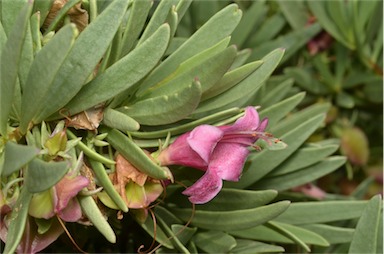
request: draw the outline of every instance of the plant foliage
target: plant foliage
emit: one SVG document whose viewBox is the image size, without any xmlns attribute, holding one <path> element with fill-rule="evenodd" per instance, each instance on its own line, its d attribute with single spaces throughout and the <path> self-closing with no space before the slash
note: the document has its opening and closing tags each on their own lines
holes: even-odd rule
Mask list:
<svg viewBox="0 0 384 254">
<path fill-rule="evenodd" d="M 277 253 L 294 251 L 328 253 L 382 253 L 382 197 L 369 192 L 371 178 L 363 179 L 353 194 L 347 194 L 326 188 L 318 194 L 307 193 L 302 189 L 332 175 L 346 175 L 349 180 L 374 164 L 382 167 L 378 137 L 383 129 L 377 123 L 382 115 L 382 54 L 382 1 L 207 1 L 173 0 L 152 1 L 108 0 L 59 1 L 47 0 L 2 0 L 0 4 L 0 163 L 1 182 L 0 203 L 1 211 L 0 236 L 5 245 L 4 253 L 23 252 L 71 252 L 75 249 L 61 244 L 70 235 L 78 248 L 88 252 L 141 252 L 146 250 L 161 253 Z M 190 167 L 161 165 L 155 157 L 170 145 L 175 139 L 201 125 L 227 126 L 244 116 L 244 109 L 250 105 L 257 108 L 261 118 L 268 118 L 267 132 L 279 138 L 272 145 L 261 138 L 251 147 L 239 182 L 225 182 L 222 190 L 211 202 L 199 205 L 191 204 L 181 192 L 202 176 L 201 172 Z M 135 175 L 123 175 L 122 168 L 137 168 Z M 356 143 L 374 155 L 370 162 Z M 66 185 L 79 187 L 78 192 L 64 191 Z M 71 220 L 68 215 L 74 216 L 79 210 L 81 217 Z M 144 175 L 145 179 L 141 185 L 135 182 Z M 140 207 L 132 205 L 143 200 Z"/>
</svg>

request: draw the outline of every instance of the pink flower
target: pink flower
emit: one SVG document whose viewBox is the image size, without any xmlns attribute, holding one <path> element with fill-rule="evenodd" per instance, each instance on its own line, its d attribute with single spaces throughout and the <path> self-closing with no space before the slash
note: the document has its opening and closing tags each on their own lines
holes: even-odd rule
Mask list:
<svg viewBox="0 0 384 254">
<path fill-rule="evenodd" d="M 254 107 L 247 107 L 245 110 L 245 115 L 237 120 L 233 125 L 227 126 L 220 126 L 202 125 L 197 127 L 190 132 L 184 134 L 179 137 L 167 148 L 159 154 L 158 159 L 162 165 L 182 165 L 197 168 L 206 171 L 204 175 L 195 183 L 184 191 L 183 194 L 188 195 L 191 202 L 197 204 L 202 204 L 208 202 L 218 194 L 222 187 L 222 180 L 233 181 L 238 181 L 241 175 L 243 166 L 249 153 L 248 147 L 253 146 L 258 138 L 269 139 L 269 135 L 264 132 L 269 120 L 265 119 L 260 122 L 259 115 Z"/>
<path fill-rule="evenodd" d="M 48 219 L 52 217 L 56 214 L 60 216 L 61 219 L 68 222 L 75 222 L 79 220 L 82 215 L 81 208 L 76 198 L 77 193 L 89 184 L 89 180 L 83 176 L 75 176 L 69 173 L 63 177 L 57 184 L 47 191 L 35 194 L 31 201 L 29 212 L 30 215 L 37 218 L 41 218 Z"/>
</svg>

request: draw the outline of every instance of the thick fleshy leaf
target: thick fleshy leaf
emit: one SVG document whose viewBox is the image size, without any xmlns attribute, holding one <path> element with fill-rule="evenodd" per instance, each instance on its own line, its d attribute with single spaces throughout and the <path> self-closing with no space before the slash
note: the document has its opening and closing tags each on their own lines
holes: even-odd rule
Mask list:
<svg viewBox="0 0 384 254">
<path fill-rule="evenodd" d="M 382 218 L 382 198 L 380 195 L 376 195 L 369 201 L 360 218 L 356 227 L 348 253 L 376 253 L 377 247 L 377 241 L 381 241 L 383 240 L 378 238 L 379 234 L 380 226 L 380 218 Z"/>
<path fill-rule="evenodd" d="M 92 197 L 93 196 L 78 196 L 78 200 L 82 209 L 84 213 L 93 224 L 99 231 L 108 241 L 112 243 L 116 243 L 116 236 L 113 230 L 104 217 L 97 205 Z"/>
<path fill-rule="evenodd" d="M 207 232 L 202 232 L 198 233 L 194 236 L 193 240 L 197 247 L 207 253 L 227 253 L 236 246 L 236 242 L 235 238 L 221 231 L 205 231 Z"/>
<path fill-rule="evenodd" d="M 21 239 L 24 232 L 25 227 L 28 214 L 28 209 L 26 209 L 29 205 L 32 198 L 32 193 L 28 192 L 27 188 L 24 187 L 21 192 L 11 215 L 10 214 L 12 222 L 10 224 L 8 231 L 5 248 L 3 249 L 3 253 L 14 253 Z"/>
<path fill-rule="evenodd" d="M 360 217 L 363 211 L 367 204 L 367 201 L 329 201 L 325 202 L 307 202 L 293 203 L 285 212 L 275 219 L 276 221 L 281 222 L 297 225 L 328 222 L 357 218 Z"/>
<path fill-rule="evenodd" d="M 132 118 L 125 114 L 111 108 L 107 108 L 104 110 L 103 119 L 103 124 L 104 124 L 109 127 L 118 129 L 119 130 L 125 132 L 138 131 L 140 128 L 140 124 Z"/>
<path fill-rule="evenodd" d="M 226 38 L 213 46 L 190 58 L 185 61 L 169 76 L 143 93 L 138 95 L 141 98 L 149 98 L 172 93 L 177 86 L 180 89 L 188 85 L 191 80 L 198 79 L 201 84 L 203 93 L 210 88 L 217 82 L 219 81 L 226 72 L 232 63 L 236 55 L 236 48 L 232 46 L 227 48 L 226 47 L 230 39 Z"/>
<path fill-rule="evenodd" d="M 335 152 L 338 148 L 338 145 L 326 145 L 322 146 L 322 145 L 313 144 L 313 145 L 306 147 L 300 148 L 285 161 L 279 166 L 271 172 L 268 176 L 277 176 L 286 174 L 311 165 L 321 160 Z"/>
<path fill-rule="evenodd" d="M 202 97 L 202 101 L 209 99 L 218 95 L 224 92 L 232 87 L 236 85 L 244 79 L 262 65 L 263 61 L 254 61 L 231 71 L 226 73 L 225 74 L 216 84 L 205 92 Z"/>
<path fill-rule="evenodd" d="M 61 67 L 71 48 L 77 34 L 77 31 L 73 23 L 64 27 L 39 51 L 34 60 L 31 67 L 28 78 L 27 83 L 22 96 L 21 109 L 21 118 L 20 129 L 25 133 L 29 123 L 37 112 L 39 108 L 42 104 L 46 105 L 46 97 L 54 80 L 57 73 Z M 55 58 L 55 62 L 51 60 Z"/>
<path fill-rule="evenodd" d="M 205 229 L 214 230 L 222 230 L 226 231 L 233 230 L 238 230 L 250 228 L 264 223 L 276 217 L 285 211 L 289 207 L 290 203 L 289 201 L 282 201 L 276 203 L 256 208 L 240 210 L 228 211 L 207 211 L 197 210 L 194 212 L 194 216 L 191 225 Z M 187 222 L 190 218 L 192 211 L 191 209 L 179 209 L 175 208 L 170 210 L 177 216 Z M 236 221 L 236 223 L 232 222 Z"/>
<path fill-rule="evenodd" d="M 0 173 L 5 176 L 8 176 L 14 172 L 15 172 L 32 160 L 39 154 L 40 150 L 37 148 L 33 146 L 28 146 L 17 144 L 13 142 L 10 141 L 5 144 L 4 159 L 4 163 L 2 167 L 3 171 L 3 172 Z"/>
<path fill-rule="evenodd" d="M 254 191 L 225 188 L 220 191 L 220 192 L 214 199 L 207 203 L 199 206 L 199 210 L 218 211 L 225 211 L 238 210 L 249 209 L 259 207 L 266 204 L 274 199 L 277 195 L 277 191 L 273 190 Z"/>
<path fill-rule="evenodd" d="M 45 98 L 44 104 L 40 106 L 33 120 L 37 124 L 66 105 L 76 94 L 82 87 L 92 73 L 110 44 L 118 28 L 125 13 L 128 4 L 127 0 L 122 1 L 114 1 L 83 31 L 76 40 L 72 48 L 55 77 L 50 87 L 50 91 Z"/>
<path fill-rule="evenodd" d="M 257 189 L 264 189 L 266 188 L 275 189 L 279 191 L 284 190 L 298 186 L 307 183 L 311 182 L 325 175 L 329 174 L 337 169 L 341 166 L 346 162 L 346 158 L 341 156 L 334 156 L 322 160 L 314 165 L 289 173 L 283 175 L 279 175 L 274 177 L 266 177 L 261 181 L 256 183 L 253 187 Z"/>
<path fill-rule="evenodd" d="M 40 192 L 46 190 L 54 185 L 62 179 L 62 178 L 67 172 L 70 166 L 69 162 L 65 161 L 59 162 L 46 162 L 40 159 L 35 158 L 28 164 L 28 168 L 26 172 L 25 180 L 25 184 L 29 192 L 34 193 Z"/>
<path fill-rule="evenodd" d="M 147 19 L 148 14 L 152 6 L 153 2 L 149 0 L 145 0 L 141 1 L 134 1 L 131 10 L 124 33 L 122 38 L 121 51 L 120 55 L 123 56 L 127 54 L 131 50 L 135 43 L 137 38 L 140 34 Z"/>
<path fill-rule="evenodd" d="M 237 245 L 236 243 L 236 247 L 231 250 L 232 253 L 243 254 L 247 254 L 255 252 L 258 253 L 270 253 L 268 252 L 275 253 L 282 253 L 284 252 L 284 248 L 276 245 L 263 243 L 264 242 L 259 242 L 250 240 L 240 239 L 236 239 Z"/>
<path fill-rule="evenodd" d="M 282 58 L 284 53 L 284 49 L 276 49 L 265 56 L 261 61 L 264 63 L 252 73 L 235 86 L 220 94 L 219 95 L 200 103 L 199 107 L 193 113 L 192 117 L 197 118 L 208 115 L 208 114 L 233 107 L 234 105 L 238 106 L 245 103 L 244 97 L 251 95 L 258 90 L 266 79 L 270 76 L 277 66 Z"/>
<path fill-rule="evenodd" d="M 284 117 L 288 113 L 295 108 L 295 106 L 301 102 L 305 96 L 305 92 L 303 92 L 292 96 L 275 104 L 260 111 L 260 118 L 268 117 L 268 122 L 270 126 L 275 126 L 276 123 Z"/>
<path fill-rule="evenodd" d="M 347 243 L 351 242 L 352 238 L 353 235 L 355 230 L 350 228 L 346 228 L 342 227 L 332 226 L 324 224 L 309 224 L 307 225 L 303 225 L 302 227 L 316 233 L 320 235 L 327 240 L 330 244 Z"/>
<path fill-rule="evenodd" d="M 115 129 L 111 130 L 107 130 L 108 132 L 107 141 L 132 164 L 136 168 L 142 172 L 153 178 L 158 179 L 172 179 L 172 175 L 168 168 L 162 167 L 159 166 L 155 163 L 146 155 L 142 149 L 135 144 L 132 140 L 122 133 Z"/>
<path fill-rule="evenodd" d="M 146 125 L 159 125 L 172 123 L 183 119 L 192 113 L 199 103 L 202 91 L 199 81 L 194 81 L 188 86 L 181 89 L 175 90 L 170 94 L 147 99 L 141 100 L 131 105 L 116 109 L 125 114 L 131 117 L 141 124 Z"/>
<path fill-rule="evenodd" d="M 175 71 L 180 64 L 189 58 L 206 49 L 214 45 L 226 37 L 230 35 L 240 20 L 242 13 L 240 9 L 235 5 L 233 4 L 226 7 L 216 14 L 195 33 L 154 71 L 144 80 L 140 87 L 141 92 L 156 84 Z"/>
<path fill-rule="evenodd" d="M 114 187 L 113 184 L 109 178 L 106 171 L 104 167 L 100 162 L 89 159 L 89 162 L 96 177 L 99 185 L 102 186 L 107 195 L 113 200 L 114 204 L 116 204 L 118 208 L 122 210 L 123 212 L 127 212 L 128 208 L 121 196 L 119 194 Z"/>
<path fill-rule="evenodd" d="M 107 69 L 106 71 L 84 86 L 74 98 L 65 107 L 73 114 L 74 114 L 110 99 L 132 86 L 150 72 L 152 68 L 156 65 L 162 56 L 168 44 L 170 33 L 168 24 L 164 24 L 149 38 L 141 45 Z M 147 56 L 147 52 L 151 52 L 151 54 Z"/>
<path fill-rule="evenodd" d="M 239 114 L 241 113 L 241 108 L 233 108 L 216 113 L 203 118 L 173 127 L 154 131 L 138 132 L 129 132 L 132 136 L 144 139 L 149 139 L 166 137 L 169 132 L 172 136 L 185 133 L 200 125 L 205 124 L 214 124 L 221 120 L 223 120 Z"/>
<path fill-rule="evenodd" d="M 5 137 L 7 133 L 7 126 L 9 114 L 10 114 L 16 87 L 19 67 L 22 54 L 23 45 L 28 25 L 29 18 L 31 14 L 33 6 L 33 1 L 28 1 L 21 10 L 18 15 L 11 30 L 9 32 L 7 41 L 2 50 L 0 58 L 0 129 L 0 133 Z"/>
</svg>

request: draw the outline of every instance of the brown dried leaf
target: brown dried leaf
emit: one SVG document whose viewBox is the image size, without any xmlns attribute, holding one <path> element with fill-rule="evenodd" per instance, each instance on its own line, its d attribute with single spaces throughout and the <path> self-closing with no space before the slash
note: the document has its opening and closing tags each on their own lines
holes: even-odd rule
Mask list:
<svg viewBox="0 0 384 254">
<path fill-rule="evenodd" d="M 88 19 L 88 12 L 85 10 L 81 8 L 81 2 L 80 2 L 70 9 L 67 14 L 71 21 L 71 22 L 75 24 L 77 28 L 80 32 L 85 29 L 89 22 Z M 46 19 L 45 20 L 43 25 L 43 29 L 47 29 L 57 15 L 58 13 L 64 6 L 68 1 L 69 0 L 55 0 Z M 59 30 L 62 25 L 62 23 L 61 22 L 56 29 L 56 31 Z"/>
<path fill-rule="evenodd" d="M 80 113 L 67 120 L 67 126 L 69 127 L 73 127 L 77 129 L 96 130 L 98 127 L 103 118 L 103 108 L 101 107 L 94 107 Z"/>
</svg>

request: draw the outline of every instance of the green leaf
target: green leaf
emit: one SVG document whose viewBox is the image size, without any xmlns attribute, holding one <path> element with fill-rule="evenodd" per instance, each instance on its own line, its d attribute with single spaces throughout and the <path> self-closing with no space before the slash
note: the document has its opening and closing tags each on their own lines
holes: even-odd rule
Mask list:
<svg viewBox="0 0 384 254">
<path fill-rule="evenodd" d="M 143 32 L 139 41 L 138 44 L 139 45 L 142 43 L 154 33 L 166 20 L 168 15 L 171 10 L 173 5 L 177 4 L 177 0 L 169 0 L 167 1 L 163 1 L 159 3 L 154 12 L 148 24 Z"/>
<path fill-rule="evenodd" d="M 307 251 L 310 252 L 310 247 L 306 244 L 311 244 L 325 247 L 330 245 L 329 244 L 329 243 L 321 236 L 308 230 L 299 227 L 284 223 L 269 221 L 267 225 L 278 232 L 282 233 L 282 234 L 290 239 L 295 243 L 303 248 Z"/>
<path fill-rule="evenodd" d="M 17 144 L 13 142 L 10 141 L 5 144 L 4 154 L 4 158 L 3 171 L 1 174 L 3 176 L 8 176 L 21 168 L 36 157 L 39 153 L 41 151 L 37 148 L 32 146 L 28 146 Z"/>
<path fill-rule="evenodd" d="M 274 218 L 284 212 L 288 207 L 290 203 L 289 201 L 282 201 L 276 203 L 256 208 L 240 210 L 228 211 L 211 211 L 195 210 L 193 218 L 191 225 L 193 225 L 200 228 L 214 230 L 222 230 L 226 231 L 233 230 L 237 230 L 249 228 L 262 224 Z M 190 219 L 192 211 L 191 209 L 180 209 L 174 208 L 170 209 L 177 216 L 187 222 Z"/>
<path fill-rule="evenodd" d="M 70 166 L 67 161 L 57 162 L 46 162 L 39 159 L 35 158 L 28 164 L 28 168 L 26 172 L 25 180 L 25 184 L 29 192 L 34 193 L 41 192 L 46 190 L 53 186 L 62 179 L 62 178 L 67 172 Z"/>
<path fill-rule="evenodd" d="M 42 46 L 41 43 L 41 39 L 40 24 L 41 16 L 39 12 L 37 12 L 33 14 L 30 20 L 31 34 L 32 38 L 33 50 L 34 57 L 35 56 Z M 41 2 L 43 1 L 38 1 Z"/>
<path fill-rule="evenodd" d="M 317 145 L 312 146 L 300 148 L 286 160 L 269 174 L 268 175 L 269 177 L 273 177 L 282 175 L 293 172 L 316 163 L 335 152 L 339 146 L 337 145 L 327 145 L 323 146 Z"/>
<path fill-rule="evenodd" d="M 336 97 L 336 101 L 338 106 L 350 109 L 354 107 L 355 106 L 355 102 L 352 96 L 344 92 L 339 92 Z"/>
<path fill-rule="evenodd" d="M 27 2 L 23 7 L 17 17 L 14 25 L 11 31 L 9 32 L 7 41 L 3 48 L 0 58 L 0 129 L 0 134 L 6 137 L 8 119 L 10 114 L 13 100 L 15 93 L 15 88 L 17 80 L 19 67 L 22 55 L 23 44 L 27 33 L 28 22 L 30 17 L 33 5 L 32 2 Z"/>
<path fill-rule="evenodd" d="M 196 80 L 186 87 L 176 90 L 174 90 L 172 94 L 164 95 L 139 101 L 132 105 L 116 109 L 133 118 L 141 124 L 148 125 L 159 125 L 172 123 L 183 119 L 192 113 L 199 103 L 202 92 L 200 82 Z"/>
<path fill-rule="evenodd" d="M 171 242 L 175 248 L 176 249 L 180 252 L 183 253 L 188 253 L 188 250 L 178 238 L 178 237 L 172 230 L 164 221 L 161 217 L 157 217 L 157 221 L 159 225 L 170 239 Z"/>
<path fill-rule="evenodd" d="M 13 0 L 2 0 L 1 3 L 1 10 L 0 8 L 1 13 L 0 18 L 1 18 L 1 22 L 4 28 L 4 30 L 7 36 L 9 36 L 14 25 L 16 24 L 18 16 L 19 15 L 22 8 L 26 5 L 28 1 L 26 0 L 15 1 Z M 30 6 L 33 3 L 29 3 Z"/>
<path fill-rule="evenodd" d="M 14 253 L 16 250 L 23 236 L 27 218 L 28 214 L 28 210 L 29 204 L 32 198 L 32 194 L 24 187 L 21 191 L 20 195 L 15 205 L 11 214 L 11 218 L 10 223 L 7 234 L 6 243 L 4 250 L 3 248 L 3 253 Z"/>
<path fill-rule="evenodd" d="M 301 92 L 277 103 L 273 105 L 261 110 L 259 114 L 260 114 L 260 118 L 262 119 L 266 117 L 268 118 L 268 124 L 269 126 L 273 126 L 278 122 L 297 106 L 304 98 L 306 93 L 302 92 Z"/>
<path fill-rule="evenodd" d="M 113 184 L 109 178 L 107 173 L 103 165 L 99 162 L 98 162 L 91 159 L 88 160 L 97 179 L 98 184 L 103 187 L 103 189 L 113 201 L 117 206 L 118 208 L 124 212 L 128 212 L 128 208 L 125 202 L 116 190 Z"/>
<path fill-rule="evenodd" d="M 120 153 L 134 166 L 140 171 L 155 179 L 172 179 L 172 175 L 168 168 L 159 166 L 152 161 L 144 152 L 141 148 L 137 146 L 134 142 L 125 135 L 116 129 L 106 131 L 108 132 L 107 141 Z"/>
<path fill-rule="evenodd" d="M 288 130 L 293 130 L 305 121 L 317 115 L 317 116 L 322 114 L 325 115 L 328 111 L 330 107 L 330 104 L 326 103 L 316 103 L 298 112 L 296 112 L 277 124 L 274 125 L 267 129 L 274 134 L 274 136 L 278 137 L 282 137 L 287 131 Z"/>
<path fill-rule="evenodd" d="M 21 56 L 18 74 L 19 81 L 22 92 L 26 85 L 26 82 L 30 68 L 34 58 L 33 42 L 31 30 L 31 21 L 29 21 L 27 26 L 26 33 L 24 40 Z M 17 96 L 21 97 L 21 92 L 17 94 Z M 20 109 L 20 104 L 16 106 Z M 33 16 L 29 19 L 31 20 Z M 18 114 L 19 116 L 19 111 Z"/>
<path fill-rule="evenodd" d="M 360 218 L 356 227 L 348 253 L 375 253 L 377 249 L 377 241 L 382 241 L 382 239 L 378 239 L 379 231 L 380 227 L 379 226 L 380 219 L 382 216 L 382 198 L 380 195 L 376 195 L 369 201 Z"/>
<path fill-rule="evenodd" d="M 283 81 L 279 82 L 268 82 L 264 87 L 264 89 L 258 91 L 255 101 L 258 101 L 262 107 L 268 107 L 272 105 L 274 105 L 282 100 L 290 91 L 295 80 L 291 79 L 284 79 Z"/>
<path fill-rule="evenodd" d="M 305 2 L 303 1 L 277 1 L 278 4 L 287 21 L 294 30 L 302 29 L 307 24 L 309 17 L 309 15 L 306 9 Z"/>
<path fill-rule="evenodd" d="M 285 212 L 275 219 L 276 221 L 281 222 L 297 225 L 328 222 L 351 219 L 360 217 L 363 211 L 367 204 L 367 201 L 326 201 L 322 202 L 307 202 L 293 203 Z"/>
<path fill-rule="evenodd" d="M 282 14 L 280 13 L 276 13 L 271 16 L 267 17 L 263 17 L 262 22 L 259 26 L 250 37 L 247 41 L 245 45 L 247 47 L 253 47 L 256 45 L 260 45 L 266 42 L 273 40 L 281 31 L 285 26 L 286 25 L 286 21 Z"/>
<path fill-rule="evenodd" d="M 314 74 L 309 69 L 301 67 L 302 68 L 296 67 L 288 67 L 284 69 L 284 73 L 288 76 L 294 78 L 298 86 L 309 92 L 313 93 L 317 95 L 322 95 L 326 94 L 330 92 L 329 88 L 324 84 L 319 81 L 318 79 L 314 79 L 313 76 Z"/>
<path fill-rule="evenodd" d="M 253 32 L 254 28 L 258 26 L 265 17 L 266 12 L 268 11 L 268 7 L 266 6 L 265 1 L 254 1 L 250 7 L 246 9 L 242 18 L 232 35 L 232 39 L 231 43 L 236 45 L 240 48 L 243 48 L 244 43 L 252 32 Z"/>
<path fill-rule="evenodd" d="M 254 48 L 251 55 L 248 60 L 251 61 L 259 59 L 262 56 L 274 49 L 279 48 L 285 48 L 286 52 L 281 62 L 282 63 L 289 59 L 294 53 L 300 49 L 311 39 L 318 33 L 322 30 L 319 24 L 316 23 L 312 25 L 296 31 L 291 32 L 287 34 L 281 36 L 272 41 L 267 41 L 261 45 Z"/>
<path fill-rule="evenodd" d="M 230 69 L 231 70 L 233 70 L 240 67 L 245 64 L 247 60 L 251 54 L 251 50 L 249 49 L 243 49 L 238 51 L 235 59 Z"/>
<path fill-rule="evenodd" d="M 255 241 L 243 239 L 236 239 L 237 245 L 236 243 L 236 247 L 231 250 L 231 253 L 241 254 L 258 253 L 267 253 L 271 252 L 282 253 L 284 252 L 284 248 L 279 246 Z"/>
<path fill-rule="evenodd" d="M 293 172 L 273 177 L 265 177 L 260 181 L 256 183 L 253 187 L 257 189 L 264 189 L 266 188 L 279 190 L 277 191 L 285 190 L 307 183 L 311 182 L 319 178 L 332 172 L 337 169 L 341 166 L 346 162 L 346 158 L 341 156 L 334 156 L 323 160 L 316 164 Z"/>
<path fill-rule="evenodd" d="M 136 40 L 139 36 L 147 19 L 148 14 L 152 6 L 153 2 L 149 0 L 143 0 L 139 1 L 134 1 L 129 13 L 130 13 L 126 27 L 122 39 L 121 50 L 120 57 L 124 56 L 129 53 L 133 46 Z"/>
<path fill-rule="evenodd" d="M 183 245 L 187 244 L 195 233 L 196 233 L 197 229 L 198 228 L 193 228 L 185 227 L 184 225 L 174 224 L 170 226 L 171 227 L 173 234 L 177 235 L 178 238 Z"/>
<path fill-rule="evenodd" d="M 256 62 L 249 63 L 226 73 L 225 74 L 215 85 L 206 91 L 205 92 L 202 97 L 202 101 L 209 99 L 218 95 L 234 86 L 240 82 L 262 65 L 263 61 L 254 61 Z"/>
<path fill-rule="evenodd" d="M 170 33 L 168 24 L 164 24 L 147 40 L 142 44 L 109 68 L 106 71 L 84 86 L 79 92 L 65 107 L 67 109 L 73 114 L 80 112 L 105 101 L 112 98 L 132 86 L 149 73 L 158 62 L 163 55 L 168 44 Z M 151 51 L 150 55 L 146 54 Z"/>
<path fill-rule="evenodd" d="M 46 102 L 46 98 L 57 73 L 60 69 L 74 42 L 77 32 L 75 25 L 71 24 L 64 27 L 50 40 L 48 44 L 41 49 L 37 54 L 32 64 L 24 91 L 22 95 L 21 110 L 21 117 L 20 128 L 22 133 L 26 132 L 29 123 L 36 114 L 41 106 L 43 105 L 47 106 Z"/>
<path fill-rule="evenodd" d="M 226 48 L 230 38 L 226 38 L 215 45 L 192 57 L 180 64 L 179 68 L 168 77 L 161 82 L 152 87 L 138 97 L 143 98 L 148 98 L 157 96 L 170 94 L 176 87 L 180 89 L 190 84 L 190 81 L 196 78 L 199 80 L 202 86 L 202 91 L 204 92 L 213 86 L 225 73 L 235 58 L 236 52 L 235 47 Z"/>
<path fill-rule="evenodd" d="M 192 117 L 199 118 L 215 112 L 233 107 L 234 105 L 239 106 L 239 104 L 244 103 L 244 96 L 249 96 L 247 95 L 252 94 L 258 90 L 266 79 L 270 76 L 275 69 L 279 63 L 285 51 L 281 49 L 277 49 L 267 55 L 261 60 L 264 63 L 251 74 L 242 81 L 235 86 L 223 93 L 217 96 L 200 103 L 199 107 L 195 111 Z"/>
<path fill-rule="evenodd" d="M 52 5 L 55 0 L 35 0 L 34 2 L 34 6 L 33 13 L 35 13 L 38 11 L 40 14 L 40 21 L 39 28 L 42 26 L 50 10 Z"/>
<path fill-rule="evenodd" d="M 264 205 L 272 201 L 277 195 L 277 191 L 273 190 L 265 190 L 259 191 L 243 190 L 224 188 L 220 192 L 213 200 L 203 205 L 199 205 L 199 210 L 218 211 L 227 211 L 249 209 L 259 207 Z"/>
<path fill-rule="evenodd" d="M 72 48 L 55 77 L 55 78 L 45 99 L 45 104 L 40 107 L 37 114 L 32 120 L 37 123 L 43 120 L 64 106 L 72 99 L 92 73 L 107 49 L 115 34 L 125 13 L 128 4 L 127 0 L 121 1 L 114 1 L 79 35 Z"/>
<path fill-rule="evenodd" d="M 270 221 L 265 224 L 267 225 L 262 225 L 252 228 L 243 230 L 235 231 L 230 231 L 229 233 L 234 236 L 239 237 L 255 240 L 261 241 L 281 243 L 288 244 L 293 244 L 295 243 L 300 244 L 307 245 L 329 246 L 329 244 L 323 236 L 302 227 L 296 226 L 290 224 L 273 221 Z"/>
<path fill-rule="evenodd" d="M 330 244 L 347 243 L 351 241 L 355 230 L 350 228 L 346 228 L 321 224 L 310 224 L 306 225 L 302 225 L 302 227 L 318 234 L 325 238 Z"/>
<path fill-rule="evenodd" d="M 104 124 L 109 127 L 118 129 L 119 130 L 125 132 L 136 131 L 140 129 L 140 124 L 135 120 L 127 115 L 116 110 L 110 108 L 106 108 L 104 111 L 103 118 L 103 124 Z"/>
<path fill-rule="evenodd" d="M 140 226 L 152 237 L 155 238 L 156 236 L 156 241 L 163 245 L 165 247 L 169 249 L 173 249 L 175 248 L 171 242 L 170 241 L 169 237 L 166 235 L 161 227 L 156 226 L 156 222 L 154 222 L 152 217 L 150 216 L 148 216 L 144 223 L 140 223 L 139 221 Z"/>
<path fill-rule="evenodd" d="M 327 12 L 326 7 L 327 2 L 323 1 L 308 1 L 308 5 L 312 13 L 314 14 L 318 21 L 326 31 L 330 33 L 334 38 L 342 43 L 346 46 L 351 49 L 354 49 L 354 45 L 350 44 L 350 42 L 345 38 L 337 25 L 329 16 Z M 344 28 L 344 29 L 348 29 L 348 26 Z"/>
<path fill-rule="evenodd" d="M 212 124 L 224 119 L 226 119 L 240 113 L 242 111 L 238 108 L 230 108 L 232 109 L 225 110 L 208 116 L 203 118 L 173 127 L 164 129 L 163 128 L 159 130 L 155 131 L 141 132 L 130 132 L 130 135 L 136 137 L 145 139 L 162 138 L 166 137 L 169 132 L 172 135 L 176 135 L 184 133 L 191 130 L 195 127 L 202 124 Z"/>
<path fill-rule="evenodd" d="M 194 236 L 193 240 L 197 247 L 207 253 L 227 253 L 236 246 L 236 239 L 231 236 L 223 232 L 219 231 L 205 231 L 207 232 L 202 232 L 198 233 Z"/>
<path fill-rule="evenodd" d="M 98 207 L 94 200 L 92 196 L 79 196 L 77 197 L 83 212 L 92 223 L 107 240 L 112 243 L 116 243 L 116 236 L 113 230 Z"/>
<path fill-rule="evenodd" d="M 150 87 L 156 84 L 168 76 L 176 70 L 181 63 L 193 56 L 206 49 L 211 47 L 225 38 L 230 35 L 240 20 L 242 13 L 235 4 L 231 4 L 216 14 L 207 22 L 180 47 L 163 62 L 144 80 L 139 89 L 138 94 L 146 90 Z"/>
<path fill-rule="evenodd" d="M 1 52 L 2 52 L 7 40 L 7 37 L 4 30 L 2 23 L 0 21 L 0 54 L 1 56 Z"/>
</svg>

